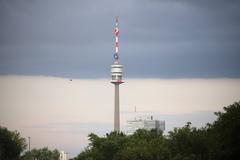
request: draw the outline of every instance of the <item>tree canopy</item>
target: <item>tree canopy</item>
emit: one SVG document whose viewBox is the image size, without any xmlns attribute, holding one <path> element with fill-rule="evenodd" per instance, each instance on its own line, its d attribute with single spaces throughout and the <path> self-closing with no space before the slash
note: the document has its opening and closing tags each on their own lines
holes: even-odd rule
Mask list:
<svg viewBox="0 0 240 160">
<path fill-rule="evenodd" d="M 9 131 L 7 128 L 3 127 L 0 126 L 0 160 L 18 160 L 20 157 L 21 152 L 27 147 L 25 139 L 21 137 L 19 132 L 15 131 Z"/>
<path fill-rule="evenodd" d="M 208 124 L 204 127 L 200 128 L 191 127 L 191 122 L 189 122 L 184 126 L 180 128 L 175 128 L 166 135 L 159 133 L 155 130 L 150 131 L 139 129 L 132 135 L 126 135 L 122 133 L 112 132 L 103 137 L 100 137 L 92 133 L 89 136 L 90 145 L 74 159 L 76 160 L 210 160 L 233 159 L 240 159 L 240 102 L 237 102 L 227 107 L 223 107 L 223 112 L 216 112 L 217 119 L 212 124 Z"/>
<path fill-rule="evenodd" d="M 58 150 L 55 150 L 57 149 L 50 151 L 52 150 L 50 150 L 46 147 L 39 149 L 33 149 L 30 151 L 25 152 L 23 156 L 22 154 L 21 160 L 34 160 L 32 159 L 37 160 L 59 160 L 59 155 L 60 155 Z"/>
</svg>

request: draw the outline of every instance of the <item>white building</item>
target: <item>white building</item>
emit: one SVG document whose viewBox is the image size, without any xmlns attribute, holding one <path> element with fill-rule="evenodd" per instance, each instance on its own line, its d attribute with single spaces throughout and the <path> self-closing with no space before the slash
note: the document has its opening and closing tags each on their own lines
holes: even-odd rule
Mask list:
<svg viewBox="0 0 240 160">
<path fill-rule="evenodd" d="M 59 160 L 68 160 L 67 157 L 67 153 L 63 151 L 60 151 L 60 153 Z"/>
<path fill-rule="evenodd" d="M 149 130 L 156 129 L 158 131 L 164 131 L 165 129 L 165 121 L 154 120 L 153 117 L 154 116 L 149 116 L 145 118 L 141 117 L 137 117 L 133 120 L 128 120 L 127 123 L 127 129 L 126 134 L 128 135 L 133 134 L 136 130 L 140 129 L 144 129 Z"/>
</svg>

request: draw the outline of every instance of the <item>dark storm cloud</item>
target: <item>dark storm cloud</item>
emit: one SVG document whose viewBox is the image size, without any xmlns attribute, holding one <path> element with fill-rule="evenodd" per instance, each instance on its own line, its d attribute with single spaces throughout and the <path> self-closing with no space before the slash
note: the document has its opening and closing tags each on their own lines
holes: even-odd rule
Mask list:
<svg viewBox="0 0 240 160">
<path fill-rule="evenodd" d="M 114 49 L 114 36 L 113 32 L 114 24 L 114 18 L 117 14 L 120 18 L 120 46 L 121 62 L 124 64 L 126 76 L 131 77 L 183 78 L 195 78 L 240 77 L 240 63 L 237 62 L 240 58 L 240 48 L 239 44 L 240 38 L 240 2 L 232 0 L 214 0 L 210 1 L 184 0 L 180 1 L 174 0 L 148 0 L 139 1 L 135 0 L 129 1 L 99 1 L 95 0 L 83 1 L 72 0 L 66 1 L 62 0 L 42 1 L 32 0 L 34 1 L 12 1 L 0 0 L 0 74 L 19 74 L 44 75 L 83 78 L 109 77 L 109 66 L 113 61 L 112 56 Z"/>
</svg>

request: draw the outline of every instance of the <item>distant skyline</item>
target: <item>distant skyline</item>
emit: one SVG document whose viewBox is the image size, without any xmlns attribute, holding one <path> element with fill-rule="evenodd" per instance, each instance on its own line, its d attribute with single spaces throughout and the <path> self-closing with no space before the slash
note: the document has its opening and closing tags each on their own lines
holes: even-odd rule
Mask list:
<svg viewBox="0 0 240 160">
<path fill-rule="evenodd" d="M 238 60 L 240 59 L 240 47 L 239 43 L 240 39 L 240 2 L 235 0 L 214 0 L 210 1 L 204 0 L 199 1 L 195 0 L 184 0 L 180 1 L 172 0 L 146 0 L 142 1 L 132 0 L 115 1 L 105 0 L 101 1 L 93 0 L 72 0 L 68 1 L 62 0 L 39 1 L 35 0 L 31 1 L 27 0 L 17 1 L 0 0 L 0 75 L 39 75 L 74 78 L 109 78 L 109 66 L 113 61 L 113 57 L 115 42 L 113 33 L 115 16 L 119 16 L 120 36 L 119 34 L 120 57 L 125 69 L 125 77 L 134 78 L 240 78 L 240 64 Z"/>
</svg>

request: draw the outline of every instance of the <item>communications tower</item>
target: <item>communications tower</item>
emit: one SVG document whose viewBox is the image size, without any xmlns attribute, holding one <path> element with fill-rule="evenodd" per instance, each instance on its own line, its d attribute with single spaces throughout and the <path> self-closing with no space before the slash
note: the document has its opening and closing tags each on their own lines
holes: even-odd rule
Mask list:
<svg viewBox="0 0 240 160">
<path fill-rule="evenodd" d="M 116 17 L 116 24 L 114 32 L 115 34 L 115 43 L 116 41 L 115 48 L 114 59 L 114 63 L 115 64 L 111 65 L 111 72 L 112 78 L 111 83 L 115 84 L 114 85 L 114 131 L 119 132 L 120 130 L 120 123 L 119 100 L 119 85 L 125 82 L 122 81 L 123 70 L 123 66 L 120 64 L 119 57 L 118 39 L 119 32 L 118 23 L 118 17 Z"/>
</svg>

